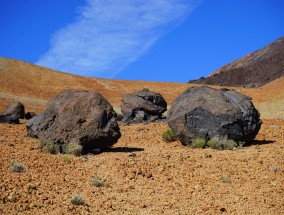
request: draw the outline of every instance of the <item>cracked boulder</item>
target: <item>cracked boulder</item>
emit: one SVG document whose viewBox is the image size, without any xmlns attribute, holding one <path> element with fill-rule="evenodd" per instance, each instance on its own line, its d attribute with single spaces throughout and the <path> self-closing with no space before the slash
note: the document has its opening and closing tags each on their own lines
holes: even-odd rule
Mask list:
<svg viewBox="0 0 284 215">
<path fill-rule="evenodd" d="M 83 154 L 88 153 L 96 152 L 112 145 L 116 143 L 121 136 L 119 128 L 116 119 L 117 115 L 113 108 L 103 96 L 96 92 L 92 92 L 84 90 L 65 90 L 49 101 L 44 112 L 36 116 L 29 120 L 26 126 L 27 128 L 28 136 L 38 138 L 42 144 L 51 142 L 57 146 L 63 154 L 68 146 L 68 145 L 75 142 L 81 146 Z"/>
<path fill-rule="evenodd" d="M 147 89 L 143 89 L 143 90 L 133 93 L 129 93 L 125 95 L 122 101 L 121 108 L 123 119 L 122 121 L 127 124 L 136 123 L 147 123 L 151 122 L 164 121 L 165 117 L 164 118 L 163 114 L 167 109 L 167 104 L 165 100 L 162 96 L 161 94 L 151 91 Z"/>
<path fill-rule="evenodd" d="M 175 133 L 178 138 L 183 145 L 191 145 L 193 138 L 205 138 L 206 140 L 217 137 L 225 137 L 234 141 L 247 143 L 253 140 L 260 129 L 262 121 L 260 119 L 260 115 L 251 101 L 251 98 L 233 90 L 223 89 L 215 89 L 205 86 L 200 87 L 193 87 L 188 89 L 175 99 L 168 113 L 167 121 L 170 127 Z"/>
</svg>

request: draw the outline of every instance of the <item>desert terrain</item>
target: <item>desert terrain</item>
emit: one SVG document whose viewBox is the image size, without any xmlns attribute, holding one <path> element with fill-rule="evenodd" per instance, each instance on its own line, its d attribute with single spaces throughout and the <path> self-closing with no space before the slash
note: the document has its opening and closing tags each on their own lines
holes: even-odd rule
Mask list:
<svg viewBox="0 0 284 215">
<path fill-rule="evenodd" d="M 259 111 L 263 122 L 261 129 L 255 140 L 249 146 L 223 151 L 211 149 L 193 149 L 183 146 L 177 141 L 170 143 L 163 142 L 162 133 L 169 128 L 166 123 L 160 123 L 129 125 L 120 125 L 122 136 L 117 143 L 109 150 L 99 154 L 76 157 L 72 155 L 56 154 L 49 154 L 40 150 L 38 140 L 27 137 L 24 119 L 19 125 L 0 124 L 0 214 L 284 214 L 284 76 L 271 82 L 259 88 L 244 88 L 228 87 L 251 97 L 254 104 Z M 64 89 L 85 89 L 101 93 L 113 106 L 116 111 L 120 112 L 120 102 L 125 93 L 132 92 L 146 88 L 161 93 L 167 102 L 169 108 L 174 99 L 187 88 L 199 85 L 193 84 L 149 82 L 145 81 L 130 81 L 99 79 L 83 77 L 67 74 L 15 60 L 0 58 L 0 113 L 12 102 L 19 101 L 25 105 L 27 111 L 33 111 L 37 113 L 43 111 L 47 101 Z M 20 173 L 11 172 L 10 167 L 13 161 L 22 163 L 25 167 L 25 171 Z M 78 193 L 85 200 L 83 205 L 72 205 L 69 200 Z M 105 180 L 103 187 L 96 187 L 91 183 L 93 175 Z M 225 88 L 218 86 L 212 86 L 218 88 Z"/>
</svg>

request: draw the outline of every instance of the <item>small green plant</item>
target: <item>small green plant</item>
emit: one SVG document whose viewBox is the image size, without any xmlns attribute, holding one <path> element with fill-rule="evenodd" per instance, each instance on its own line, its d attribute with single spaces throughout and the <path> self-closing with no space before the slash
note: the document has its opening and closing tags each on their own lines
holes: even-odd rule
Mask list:
<svg viewBox="0 0 284 215">
<path fill-rule="evenodd" d="M 71 140 L 67 145 L 65 149 L 65 153 L 68 154 L 72 154 L 77 156 L 81 155 L 83 147 L 77 142 L 79 141 Z"/>
<path fill-rule="evenodd" d="M 40 143 L 40 147 L 42 147 L 44 151 L 45 151 L 51 154 L 56 154 L 60 152 L 60 147 L 53 142 L 53 141 L 50 140 L 45 143 L 42 142 Z"/>
<path fill-rule="evenodd" d="M 222 176 L 221 179 L 223 183 L 231 183 L 231 179 L 228 175 L 227 177 Z"/>
<path fill-rule="evenodd" d="M 69 157 L 65 157 L 67 156 L 63 157 L 63 161 L 66 163 L 70 163 L 72 159 Z"/>
<path fill-rule="evenodd" d="M 206 146 L 206 140 L 203 138 L 196 138 L 194 139 L 193 139 L 191 144 L 190 147 L 193 148 L 205 148 Z"/>
<path fill-rule="evenodd" d="M 91 181 L 91 185 L 98 187 L 103 187 L 105 184 L 106 180 L 104 179 L 99 178 L 101 177 L 96 176 L 92 176 Z"/>
<path fill-rule="evenodd" d="M 207 143 L 208 147 L 215 149 L 217 149 L 218 145 L 218 141 L 217 138 L 212 138 L 208 140 Z"/>
<path fill-rule="evenodd" d="M 70 199 L 70 202 L 75 205 L 80 205 L 84 204 L 84 201 L 82 197 L 80 196 L 82 195 L 76 195 L 74 196 Z"/>
<path fill-rule="evenodd" d="M 177 138 L 173 130 L 169 129 L 167 131 L 163 132 L 162 137 L 163 141 L 167 142 L 167 143 L 176 141 L 177 139 Z"/>
<path fill-rule="evenodd" d="M 273 166 L 270 168 L 272 172 L 277 173 L 275 172 L 279 171 L 279 167 L 275 166 Z"/>
<path fill-rule="evenodd" d="M 238 144 L 233 140 L 229 139 L 226 137 L 213 137 L 215 138 L 211 138 L 207 143 L 208 147 L 215 149 L 222 150 L 231 150 L 238 146 Z"/>
<path fill-rule="evenodd" d="M 13 172 L 17 172 L 21 173 L 19 172 L 24 172 L 26 171 L 26 167 L 22 164 L 18 162 L 14 161 L 11 162 L 10 170 Z"/>
</svg>

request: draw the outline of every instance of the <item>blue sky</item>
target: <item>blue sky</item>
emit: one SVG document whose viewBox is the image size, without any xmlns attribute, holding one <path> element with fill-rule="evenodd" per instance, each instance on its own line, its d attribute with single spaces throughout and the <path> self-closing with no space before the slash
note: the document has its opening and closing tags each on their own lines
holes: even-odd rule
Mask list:
<svg viewBox="0 0 284 215">
<path fill-rule="evenodd" d="M 58 70 L 80 75 L 95 77 L 136 80 L 182 82 L 208 75 L 225 64 L 263 47 L 274 40 L 284 35 L 284 0 L 159 0 L 28 0 L 0 0 L 0 56 L 26 61 Z"/>
</svg>

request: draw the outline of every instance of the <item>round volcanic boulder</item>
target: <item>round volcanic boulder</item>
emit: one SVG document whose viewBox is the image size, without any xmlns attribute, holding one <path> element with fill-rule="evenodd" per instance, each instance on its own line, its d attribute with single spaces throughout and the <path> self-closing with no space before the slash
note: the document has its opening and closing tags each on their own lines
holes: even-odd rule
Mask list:
<svg viewBox="0 0 284 215">
<path fill-rule="evenodd" d="M 121 108 L 122 113 L 123 117 L 123 122 L 128 124 L 131 123 L 135 123 L 152 122 L 162 120 L 165 118 L 161 115 L 167 110 L 167 104 L 165 100 L 162 96 L 161 94 L 151 91 L 147 89 L 143 89 L 143 90 L 133 93 L 129 93 L 125 95 L 122 101 Z"/>
<path fill-rule="evenodd" d="M 50 142 L 57 145 L 61 152 L 65 153 L 70 145 L 75 142 L 81 146 L 82 154 L 91 153 L 101 149 L 114 145 L 121 136 L 119 128 L 116 119 L 117 115 L 113 108 L 103 96 L 96 92 L 91 92 L 84 90 L 65 90 L 49 101 L 44 112 L 34 117 L 28 121 L 27 126 L 28 136 L 39 138 L 42 144 Z"/>
<path fill-rule="evenodd" d="M 7 107 L 3 114 L 4 115 L 14 116 L 12 117 L 15 118 L 24 119 L 25 117 L 25 109 L 24 105 L 20 102 L 17 102 L 13 103 Z"/>
<path fill-rule="evenodd" d="M 16 117 L 13 115 L 6 115 L 0 114 L 0 123 L 11 124 L 18 124 L 20 123 L 19 118 L 20 117 Z"/>
<path fill-rule="evenodd" d="M 208 140 L 211 138 L 220 137 L 224 137 L 228 139 L 231 139 L 237 142 L 243 142 L 247 143 L 253 140 L 257 134 L 261 126 L 260 114 L 255 108 L 250 97 L 244 95 L 233 90 L 223 89 L 220 90 L 211 88 L 206 86 L 194 87 L 188 89 L 175 99 L 169 111 L 167 120 L 170 127 L 175 133 L 178 138 L 183 145 L 190 145 L 193 139 L 198 137 Z"/>
</svg>

